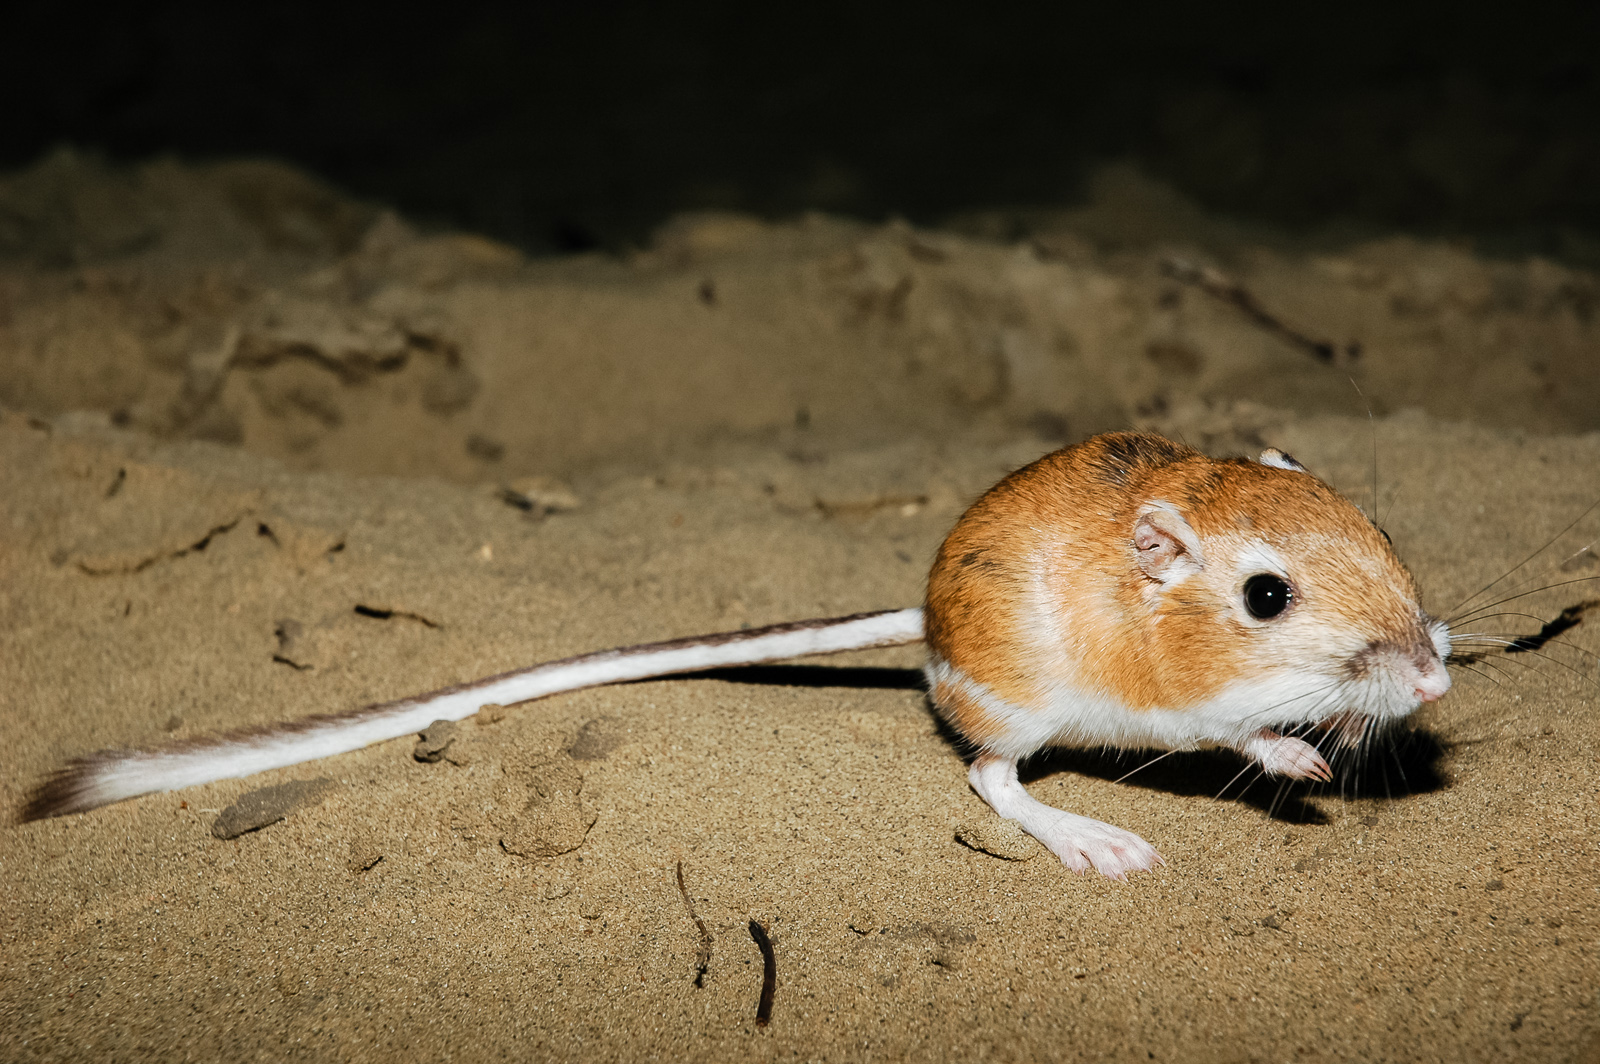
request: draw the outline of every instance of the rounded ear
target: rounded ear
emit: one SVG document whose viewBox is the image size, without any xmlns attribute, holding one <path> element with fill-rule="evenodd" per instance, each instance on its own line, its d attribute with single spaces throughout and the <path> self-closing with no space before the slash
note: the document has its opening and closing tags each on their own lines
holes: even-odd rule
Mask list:
<svg viewBox="0 0 1600 1064">
<path fill-rule="evenodd" d="M 1139 567 L 1148 577 L 1164 584 L 1174 583 L 1202 570 L 1205 562 L 1199 538 L 1181 514 L 1164 504 L 1154 504 L 1143 513 L 1135 524 L 1133 539 Z"/>
<path fill-rule="evenodd" d="M 1310 472 L 1291 456 L 1284 452 L 1275 448 L 1269 448 L 1260 453 L 1259 460 L 1260 464 L 1281 469 L 1303 472 Z"/>
</svg>

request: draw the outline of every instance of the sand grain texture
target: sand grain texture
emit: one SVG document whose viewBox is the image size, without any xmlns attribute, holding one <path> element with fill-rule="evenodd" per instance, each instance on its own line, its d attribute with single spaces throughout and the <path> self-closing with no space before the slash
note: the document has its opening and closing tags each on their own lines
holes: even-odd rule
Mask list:
<svg viewBox="0 0 1600 1064">
<path fill-rule="evenodd" d="M 96 201 L 142 240 L 74 237 L 8 247 L 0 284 L 0 710 L 5 808 L 64 758 L 109 746 L 151 744 L 387 699 L 608 645 L 916 603 L 932 550 L 968 501 L 1005 471 L 1091 430 L 1139 423 L 1217 448 L 1280 446 L 1365 503 L 1377 444 L 1382 521 L 1441 611 L 1519 562 L 1600 498 L 1593 278 L 1549 263 L 1499 263 L 1403 241 L 1337 252 L 1257 246 L 1225 227 L 1137 246 L 1101 215 L 1048 217 L 1023 241 L 825 220 L 682 219 L 633 259 L 532 263 L 470 236 L 428 237 L 267 168 L 86 174 L 57 158 L 56 189 L 116 188 Z M 1123 886 L 1070 874 L 1046 854 L 1007 861 L 957 841 L 958 832 L 1023 858 L 965 784 L 963 763 L 917 691 L 849 672 L 814 684 L 683 679 L 590 691 L 479 715 L 429 764 L 403 739 L 326 761 L 3 830 L 0 1056 L 8 1060 L 326 1059 L 1585 1060 L 1600 1042 L 1600 862 L 1594 614 L 1538 654 L 1491 656 L 1416 718 L 1423 733 L 1348 793 L 1226 787 L 1240 765 L 1225 755 L 1173 756 L 1118 784 L 1139 759 L 1064 752 L 1028 774 L 1038 797 L 1139 831 L 1170 863 Z M 1175 249 L 1226 268 L 1307 332 L 1363 342 L 1360 359 L 1337 374 L 1160 269 Z M 215 815 L 249 790 L 325 776 L 339 784 L 281 821 L 225 842 L 211 836 Z M 1592 582 L 1551 588 L 1483 628 L 1526 633 L 1600 593 Z M 767 928 L 778 966 L 772 1023 L 756 1028 L 763 961 L 746 927 Z M 1529 569 L 1545 574 L 1600 531 L 1592 513 Z M 912 647 L 813 664 L 915 669 Z M 1357 373 L 1384 417 L 1354 416 L 1346 373 Z M 0 188 L 20 212 L 36 173 Z M 701 986 L 702 937 L 678 884 L 713 940 Z M 1600 576 L 1589 554 L 1561 578 Z"/>
</svg>

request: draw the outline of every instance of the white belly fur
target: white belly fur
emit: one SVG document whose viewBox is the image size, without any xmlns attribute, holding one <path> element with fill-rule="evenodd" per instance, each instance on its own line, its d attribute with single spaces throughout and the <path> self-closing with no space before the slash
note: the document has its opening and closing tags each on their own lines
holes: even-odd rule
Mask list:
<svg viewBox="0 0 1600 1064">
<path fill-rule="evenodd" d="M 986 751 L 1005 757 L 1023 758 L 1048 746 L 1190 749 L 1213 745 L 1236 748 L 1265 726 L 1320 720 L 1339 710 L 1347 697 L 1344 683 L 1316 674 L 1279 675 L 1247 684 L 1235 684 L 1203 703 L 1176 709 L 1135 709 L 1106 694 L 1063 685 L 1048 689 L 1037 708 L 1009 702 L 935 654 L 924 668 L 931 691 L 944 684 L 962 693 L 1004 726 L 1001 738 L 983 744 Z"/>
</svg>

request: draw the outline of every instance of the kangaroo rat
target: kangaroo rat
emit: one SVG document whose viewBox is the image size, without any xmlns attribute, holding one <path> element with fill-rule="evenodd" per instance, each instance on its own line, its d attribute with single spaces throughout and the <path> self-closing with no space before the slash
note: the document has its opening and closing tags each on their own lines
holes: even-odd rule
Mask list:
<svg viewBox="0 0 1600 1064">
<path fill-rule="evenodd" d="M 1154 435 L 1114 432 L 1053 453 L 1004 478 L 964 514 L 937 552 L 924 607 L 804 622 L 600 651 L 392 702 L 143 751 L 106 751 L 72 761 L 37 788 L 23 813 L 24 821 L 82 811 L 127 798 L 297 764 L 419 731 L 434 720 L 466 718 L 488 703 L 509 704 L 591 686 L 808 655 L 910 643 L 926 638 L 930 697 L 942 716 L 977 750 L 968 781 L 1000 816 L 1015 820 L 1077 872 L 1093 867 L 1113 879 L 1163 862 L 1151 845 L 1126 830 L 1040 804 L 1017 781 L 1018 761 L 1050 745 L 1191 749 L 1210 745 L 1236 750 L 1274 776 L 1328 780 L 1330 767 L 1312 745 L 1279 730 L 1319 724 L 1354 746 L 1371 726 L 1400 718 L 1449 690 L 1447 628 L 1420 609 L 1416 584 L 1379 530 L 1352 504 L 1281 452 L 1218 461 Z"/>
</svg>

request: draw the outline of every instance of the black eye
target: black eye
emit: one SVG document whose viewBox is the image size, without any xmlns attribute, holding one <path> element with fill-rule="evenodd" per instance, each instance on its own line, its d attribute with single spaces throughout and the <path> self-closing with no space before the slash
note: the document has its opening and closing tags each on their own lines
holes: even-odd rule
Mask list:
<svg viewBox="0 0 1600 1064">
<path fill-rule="evenodd" d="M 1243 598 L 1246 608 L 1253 617 L 1260 620 L 1270 619 L 1279 615 L 1287 608 L 1293 597 L 1292 590 L 1284 580 L 1272 574 L 1258 574 L 1249 578 L 1244 585 Z"/>
</svg>

